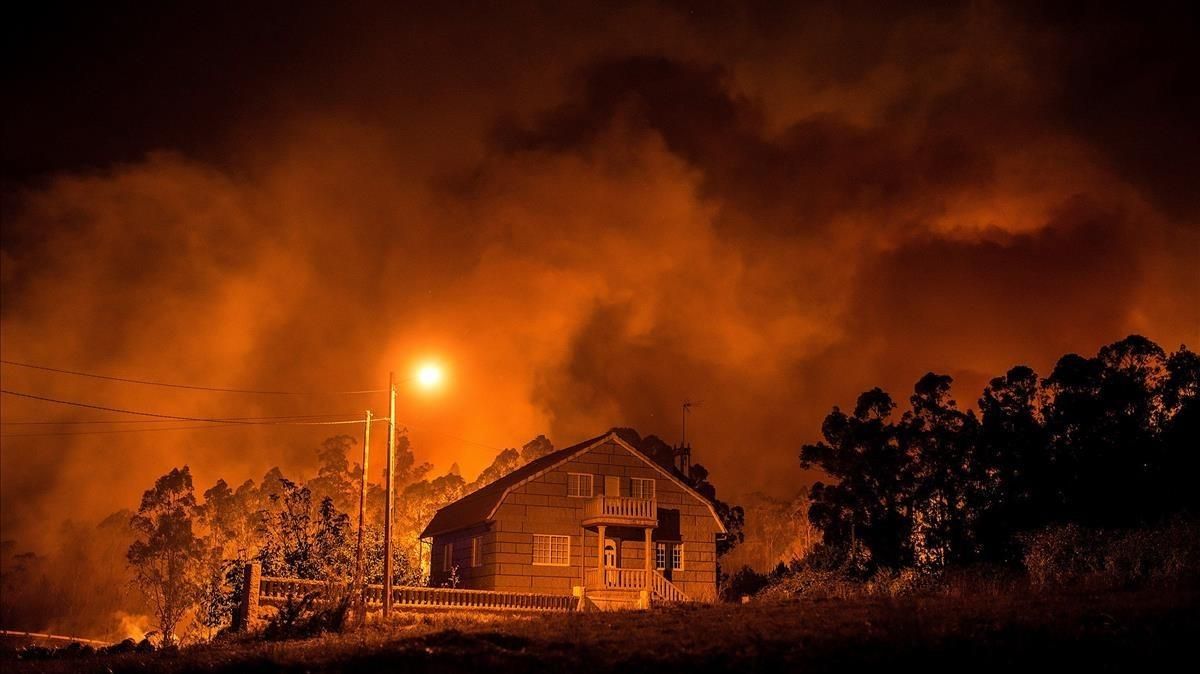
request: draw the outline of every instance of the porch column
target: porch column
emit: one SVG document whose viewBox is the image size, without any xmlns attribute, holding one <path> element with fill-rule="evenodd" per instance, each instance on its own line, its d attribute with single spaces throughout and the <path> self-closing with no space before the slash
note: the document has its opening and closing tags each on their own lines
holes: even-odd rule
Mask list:
<svg viewBox="0 0 1200 674">
<path fill-rule="evenodd" d="M 651 576 L 653 572 L 653 559 L 652 529 L 648 527 L 644 529 L 645 543 L 645 588 L 647 592 L 651 592 L 653 586 Z"/>
<path fill-rule="evenodd" d="M 598 525 L 598 554 L 597 558 L 598 562 L 597 566 L 598 572 L 597 574 L 599 582 L 602 587 L 607 586 L 607 575 L 604 563 L 604 553 L 606 526 L 607 525 Z"/>
</svg>

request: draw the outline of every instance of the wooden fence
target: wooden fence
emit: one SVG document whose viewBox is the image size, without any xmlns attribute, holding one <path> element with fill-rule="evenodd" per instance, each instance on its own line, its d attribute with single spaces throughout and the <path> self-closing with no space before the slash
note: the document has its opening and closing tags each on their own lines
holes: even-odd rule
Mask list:
<svg viewBox="0 0 1200 674">
<path fill-rule="evenodd" d="M 578 611 L 580 599 L 574 596 L 464 589 L 405 586 L 392 586 L 392 606 L 400 610 L 434 610 L 511 611 Z M 308 595 L 331 596 L 344 593 L 351 589 L 347 583 L 330 582 L 302 579 L 262 576 L 260 567 L 256 562 L 246 566 L 246 581 L 237 623 L 239 630 L 256 620 L 261 606 L 283 606 L 289 601 L 297 601 Z M 383 603 L 383 586 L 378 584 L 366 585 L 364 594 L 368 610 L 379 610 Z"/>
</svg>

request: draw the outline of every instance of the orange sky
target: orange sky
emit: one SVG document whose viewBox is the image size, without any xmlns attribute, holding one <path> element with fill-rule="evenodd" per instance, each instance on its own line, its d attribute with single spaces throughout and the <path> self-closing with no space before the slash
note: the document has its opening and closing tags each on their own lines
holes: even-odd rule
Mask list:
<svg viewBox="0 0 1200 674">
<path fill-rule="evenodd" d="M 64 53 L 26 49 L 7 85 L 19 95 L 5 127 L 1 333 L 4 359 L 124 376 L 234 388 L 336 390 L 383 387 L 390 369 L 405 377 L 425 358 L 445 363 L 447 387 L 431 397 L 402 386 L 398 407 L 420 458 L 473 475 L 498 451 L 545 433 L 560 447 L 620 424 L 676 440 L 682 400 L 703 400 L 688 424 L 696 453 L 723 494 L 794 491 L 815 476 L 800 473 L 796 455 L 830 409 L 879 384 L 901 399 L 929 369 L 954 375 L 959 402 L 970 405 L 987 379 L 1020 362 L 1046 374 L 1056 357 L 1140 332 L 1171 350 L 1200 336 L 1196 173 L 1195 103 L 1177 95 L 1184 76 L 1167 17 L 1149 17 L 1143 30 L 1106 15 L 1063 16 L 979 3 L 910 12 L 836 3 L 795 10 L 699 9 L 672 3 L 633 3 L 605 10 L 507 5 L 450 17 L 358 8 L 332 17 L 310 8 L 285 17 L 251 16 L 234 28 L 213 16 L 140 17 L 111 37 L 71 24 L 62 33 L 110 56 L 90 59 L 78 42 Z M 309 475 L 324 428 L 269 428 L 4 438 L 0 453 L 3 536 L 35 540 L 65 517 L 94 519 L 135 502 L 158 474 L 187 462 L 204 489 L 218 477 L 240 482 L 279 464 L 288 474 Z M 384 411 L 383 398 L 246 396 L 157 389 L 3 367 L 4 389 L 185 416 L 246 416 Z M 4 422 L 106 417 L 5 396 Z M 20 39 L 55 34 L 34 25 Z M 34 431 L 6 424 L 5 435 Z"/>
</svg>

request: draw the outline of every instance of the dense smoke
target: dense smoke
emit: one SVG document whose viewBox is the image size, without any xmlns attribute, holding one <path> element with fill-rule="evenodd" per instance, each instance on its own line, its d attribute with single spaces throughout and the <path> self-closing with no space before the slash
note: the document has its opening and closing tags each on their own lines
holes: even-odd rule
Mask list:
<svg viewBox="0 0 1200 674">
<path fill-rule="evenodd" d="M 132 20 L 130 49 L 115 50 L 124 33 L 87 39 L 111 60 L 77 51 L 41 55 L 28 74 L 7 76 L 14 109 L 5 128 L 2 338 L 5 359 L 149 379 L 241 388 L 335 390 L 382 387 L 389 369 L 404 377 L 425 356 L 447 363 L 449 387 L 434 397 L 402 388 L 399 413 L 420 458 L 475 475 L 497 452 L 545 432 L 560 447 L 621 425 L 675 439 L 683 399 L 703 400 L 689 421 L 689 438 L 724 496 L 760 490 L 789 497 L 803 481 L 796 449 L 815 438 L 828 408 L 878 384 L 902 396 L 929 369 L 952 374 L 960 403 L 970 404 L 988 378 L 1024 361 L 1045 375 L 1054 357 L 1141 332 L 1170 350 L 1200 334 L 1196 105 L 1191 38 L 1166 12 L 1134 25 L 1116 16 L 1043 14 L 978 3 L 906 13 L 816 5 L 790 12 L 632 3 L 615 10 L 512 8 L 507 3 L 460 17 L 377 15 L 359 7 L 334 18 L 314 8 L 267 16 L 266 4 L 233 23 L 195 11 Z M 201 490 L 221 476 L 235 483 L 278 465 L 303 477 L 326 430 L 278 428 L 44 436 L 72 428 L 5 425 L 3 447 L 2 536 L 35 547 L 65 519 L 92 521 L 126 506 L 168 468 L 189 463 Z M 234 396 L 91 381 L 4 366 L 4 389 L 191 417 L 382 412 L 380 397 Z M 5 396 L 4 422 L 109 417 Z"/>
</svg>

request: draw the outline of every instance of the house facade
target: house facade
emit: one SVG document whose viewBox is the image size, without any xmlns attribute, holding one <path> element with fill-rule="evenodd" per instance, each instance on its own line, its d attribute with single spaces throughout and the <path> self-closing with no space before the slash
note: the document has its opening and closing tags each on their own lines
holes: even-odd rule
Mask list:
<svg viewBox="0 0 1200 674">
<path fill-rule="evenodd" d="M 491 484 L 439 510 L 421 536 L 431 541 L 431 583 L 476 589 L 580 595 L 596 608 L 645 606 L 653 602 L 688 601 L 716 601 L 716 537 L 726 532 L 711 503 L 669 470 L 653 461 L 612 432 L 539 458 Z"/>
</svg>

